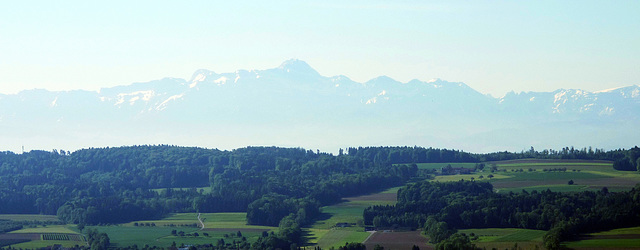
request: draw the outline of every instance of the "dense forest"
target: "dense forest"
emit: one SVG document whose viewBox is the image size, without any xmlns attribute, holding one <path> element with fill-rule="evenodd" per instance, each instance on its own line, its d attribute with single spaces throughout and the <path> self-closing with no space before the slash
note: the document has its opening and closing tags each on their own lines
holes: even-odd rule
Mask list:
<svg viewBox="0 0 640 250">
<path fill-rule="evenodd" d="M 298 148 L 250 147 L 227 151 L 200 148 L 159 145 L 85 149 L 72 152 L 62 150 L 44 151 L 33 151 L 17 154 L 10 152 L 0 152 L 0 213 L 32 213 L 57 215 L 64 222 L 90 225 L 117 223 L 139 220 L 160 218 L 172 212 L 246 212 L 249 224 L 280 226 L 282 233 L 266 237 L 276 237 L 269 242 L 291 243 L 299 240 L 299 227 L 314 221 L 317 217 L 321 206 L 336 203 L 344 197 L 368 193 L 405 183 L 413 178 L 426 176 L 415 165 L 406 163 L 481 162 L 528 158 L 551 159 L 593 159 L 614 161 L 614 168 L 622 170 L 637 170 L 640 165 L 640 149 L 605 151 L 601 150 L 565 148 L 559 151 L 549 150 L 537 151 L 533 149 L 517 153 L 501 152 L 486 154 L 474 154 L 456 150 L 415 147 L 364 147 L 341 149 L 337 155 Z M 474 200 L 474 210 L 468 210 L 455 199 L 433 200 L 434 204 L 425 208 L 407 203 L 421 197 L 402 193 L 400 206 L 393 208 L 376 208 L 365 214 L 366 222 L 380 226 L 395 224 L 422 227 L 430 215 L 438 215 L 438 221 L 447 222 L 452 228 L 485 225 L 549 229 L 558 224 L 557 219 L 549 219 L 550 213 L 534 212 L 533 208 L 521 208 L 517 214 L 500 220 L 478 220 L 499 212 L 484 211 L 487 205 Z M 527 195 L 494 196 L 484 184 L 472 184 L 472 200 L 489 197 L 488 201 L 501 202 L 508 199 L 528 204 L 555 194 L 540 193 Z M 393 211 L 412 211 L 412 217 L 392 216 Z M 450 217 L 427 210 L 436 208 L 449 211 Z M 579 197 L 563 197 L 573 202 L 582 202 Z M 202 187 L 210 187 L 210 192 L 197 191 Z M 457 205 L 451 208 L 444 205 L 455 201 Z M 595 199 L 600 194 L 592 194 Z"/>
</svg>

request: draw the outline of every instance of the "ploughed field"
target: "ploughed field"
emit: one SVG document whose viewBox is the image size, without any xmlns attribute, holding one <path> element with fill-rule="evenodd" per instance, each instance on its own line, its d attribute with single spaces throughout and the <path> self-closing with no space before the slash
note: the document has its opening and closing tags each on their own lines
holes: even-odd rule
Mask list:
<svg viewBox="0 0 640 250">
<path fill-rule="evenodd" d="M 11 246 L 15 248 L 41 248 L 49 246 L 60 245 L 64 247 L 85 246 L 87 245 L 85 236 L 78 232 L 72 229 L 76 226 L 70 225 L 49 225 L 44 227 L 40 226 L 13 231 L 8 233 L 0 234 L 0 247 Z M 39 215 L 31 215 L 35 217 Z"/>
</svg>

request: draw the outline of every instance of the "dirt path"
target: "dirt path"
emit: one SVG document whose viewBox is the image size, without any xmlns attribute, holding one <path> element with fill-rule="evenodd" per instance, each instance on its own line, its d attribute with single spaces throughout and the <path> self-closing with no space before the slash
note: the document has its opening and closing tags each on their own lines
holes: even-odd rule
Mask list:
<svg viewBox="0 0 640 250">
<path fill-rule="evenodd" d="M 201 212 L 200 214 L 199 212 L 197 218 L 201 225 L 202 225 L 200 230 L 204 230 L 205 228 L 205 226 L 203 222 L 200 217 L 201 216 Z"/>
</svg>

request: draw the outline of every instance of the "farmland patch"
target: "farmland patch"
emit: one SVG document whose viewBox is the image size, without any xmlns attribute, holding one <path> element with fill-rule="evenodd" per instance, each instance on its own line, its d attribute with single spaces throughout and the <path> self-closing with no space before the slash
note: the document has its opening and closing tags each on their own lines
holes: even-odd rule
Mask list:
<svg viewBox="0 0 640 250">
<path fill-rule="evenodd" d="M 428 244 L 428 239 L 422 235 L 420 231 L 389 232 L 383 231 L 377 231 L 367 239 L 364 243 L 368 249 L 374 249 L 375 245 L 379 245 L 387 249 L 411 249 L 415 244 L 421 249 L 433 249 L 432 245 Z"/>
</svg>

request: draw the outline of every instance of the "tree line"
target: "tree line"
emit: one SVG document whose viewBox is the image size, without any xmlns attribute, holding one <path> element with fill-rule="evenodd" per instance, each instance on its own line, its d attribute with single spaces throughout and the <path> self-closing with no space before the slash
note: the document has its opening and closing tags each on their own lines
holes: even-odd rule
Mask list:
<svg viewBox="0 0 640 250">
<path fill-rule="evenodd" d="M 371 224 L 377 227 L 404 227 L 421 228 L 435 244 L 444 241 L 454 235 L 457 229 L 474 228 L 518 228 L 548 230 L 543 243 L 550 249 L 558 249 L 560 242 L 578 234 L 601 231 L 615 228 L 640 225 L 640 184 L 630 191 L 611 193 L 606 190 L 565 193 L 553 192 L 548 190 L 505 194 L 494 193 L 492 185 L 486 182 L 461 181 L 444 183 L 423 181 L 398 190 L 398 203 L 394 206 L 375 206 L 367 208 L 363 215 L 365 224 Z M 457 240 L 464 239 L 463 235 L 455 235 Z"/>
</svg>

